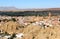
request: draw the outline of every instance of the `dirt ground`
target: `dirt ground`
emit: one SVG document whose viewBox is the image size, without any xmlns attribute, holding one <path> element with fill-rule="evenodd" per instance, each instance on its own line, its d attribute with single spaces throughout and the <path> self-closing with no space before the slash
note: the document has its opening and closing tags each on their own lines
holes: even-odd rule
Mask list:
<svg viewBox="0 0 60 39">
<path fill-rule="evenodd" d="M 18 22 L 10 21 L 9 22 L 5 22 L 5 23 L 0 25 L 0 31 L 2 28 L 3 31 L 9 33 L 9 34 L 18 33 L 23 33 L 25 35 L 20 39 L 60 39 L 60 25 L 54 25 L 51 27 L 49 26 L 45 28 L 38 25 L 34 25 L 30 24 L 26 26 L 21 26 Z M 38 18 L 37 19 L 39 22 Z M 35 20 L 34 19 L 34 21 L 35 21 Z M 2 27 L 3 26 L 5 27 Z"/>
</svg>

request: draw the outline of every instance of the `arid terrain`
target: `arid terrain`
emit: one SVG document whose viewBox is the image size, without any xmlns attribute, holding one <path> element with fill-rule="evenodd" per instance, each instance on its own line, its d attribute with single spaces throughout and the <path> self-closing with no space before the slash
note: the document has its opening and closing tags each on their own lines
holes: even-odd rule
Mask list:
<svg viewBox="0 0 60 39">
<path fill-rule="evenodd" d="M 35 13 L 34 11 L 32 13 L 34 12 L 35 13 L 35 16 L 33 15 L 33 16 L 15 16 L 16 14 L 14 16 L 6 16 L 9 15 L 11 12 L 8 14 L 8 12 L 0 12 L 0 39 L 60 39 L 60 15 L 57 14 L 57 15 L 55 14 L 55 16 L 51 14 L 51 11 L 42 11 L 42 14 L 44 12 L 45 13 L 48 12 L 48 14 L 46 16 L 44 16 L 45 14 L 42 15 L 42 16 L 39 15 L 38 14 L 36 14 L 37 12 Z M 29 13 L 29 11 L 26 12 L 25 13 L 23 12 L 25 14 L 25 13 Z M 1 13 L 3 13 L 4 15 L 1 15 Z M 59 12 L 59 9 L 58 9 L 58 12 Z M 13 13 L 16 13 L 16 12 L 13 12 Z M 55 12 L 58 13 L 54 10 Z M 7 13 L 6 15 L 5 13 Z M 51 10 L 51 9 L 50 9 Z M 52 10 L 53 10 L 53 9 Z M 57 9 L 56 9 L 57 10 Z M 18 13 L 19 13 L 19 12 Z M 21 12 L 20 12 L 21 13 Z M 31 12 L 30 12 L 31 13 Z M 40 13 L 40 12 L 39 12 Z M 12 14 L 13 15 L 13 14 Z M 19 15 L 19 14 L 18 14 Z M 28 15 L 28 14 L 27 15 Z"/>
<path fill-rule="evenodd" d="M 0 38 L 3 39 L 9 39 L 7 38 L 11 39 L 60 39 L 60 16 L 45 16 L 47 17 L 39 16 L 26 16 L 22 17 L 22 16 L 17 17 L 5 16 L 0 16 L 0 35 L 1 37 Z M 16 35 L 17 35 L 17 36 L 16 37 Z M 10 36 L 10 37 L 9 38 L 9 36 Z M 13 38 L 11 38 L 11 37 L 12 37 Z"/>
</svg>

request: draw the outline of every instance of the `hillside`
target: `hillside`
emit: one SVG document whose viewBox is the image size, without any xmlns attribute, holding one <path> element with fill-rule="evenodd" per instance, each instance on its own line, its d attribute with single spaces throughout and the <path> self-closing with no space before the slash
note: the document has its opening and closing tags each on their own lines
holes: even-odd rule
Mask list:
<svg viewBox="0 0 60 39">
<path fill-rule="evenodd" d="M 49 13 L 50 11 L 51 14 L 57 16 L 55 15 L 60 15 L 60 8 L 49 8 L 37 9 L 20 9 L 13 7 L 0 7 L 0 15 L 4 15 L 11 16 L 39 16 L 37 15 L 42 16 L 47 16 Z"/>
</svg>

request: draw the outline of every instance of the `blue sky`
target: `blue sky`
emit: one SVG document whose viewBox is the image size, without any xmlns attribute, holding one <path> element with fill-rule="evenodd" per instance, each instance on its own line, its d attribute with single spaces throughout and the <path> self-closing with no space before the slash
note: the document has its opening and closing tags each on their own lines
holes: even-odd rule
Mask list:
<svg viewBox="0 0 60 39">
<path fill-rule="evenodd" d="M 13 6 L 11 7 L 23 8 L 57 8 L 55 7 L 60 8 L 60 0 L 0 0 L 0 7 L 9 7 Z"/>
</svg>

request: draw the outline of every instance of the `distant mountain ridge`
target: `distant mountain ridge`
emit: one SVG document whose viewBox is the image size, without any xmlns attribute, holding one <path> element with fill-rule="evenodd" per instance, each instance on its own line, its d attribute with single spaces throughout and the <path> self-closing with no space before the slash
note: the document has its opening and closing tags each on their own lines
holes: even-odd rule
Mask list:
<svg viewBox="0 0 60 39">
<path fill-rule="evenodd" d="M 0 11 L 4 11 L 13 10 L 18 10 L 18 8 L 14 7 L 0 7 Z"/>
<path fill-rule="evenodd" d="M 48 16 L 49 12 L 54 16 L 60 15 L 60 8 L 38 8 L 26 9 L 21 9 L 13 7 L 0 7 L 0 15 L 5 16 L 38 16 L 36 15 L 43 16 Z"/>
<path fill-rule="evenodd" d="M 41 8 L 43 9 L 38 8 L 26 9 L 19 9 L 15 7 L 0 7 L 0 11 L 42 11 L 53 10 L 60 10 L 60 8 Z"/>
</svg>

